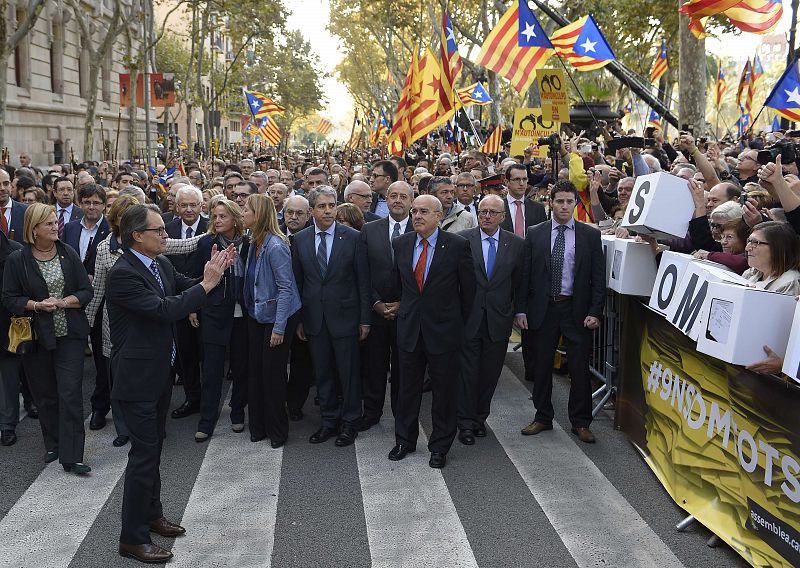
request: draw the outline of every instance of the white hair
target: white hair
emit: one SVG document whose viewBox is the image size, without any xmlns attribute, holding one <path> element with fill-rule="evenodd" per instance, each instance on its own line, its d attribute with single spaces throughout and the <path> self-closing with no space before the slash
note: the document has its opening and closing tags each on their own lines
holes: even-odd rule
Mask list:
<svg viewBox="0 0 800 568">
<path fill-rule="evenodd" d="M 659 160 L 654 156 L 650 154 L 643 154 L 642 157 L 648 166 L 650 173 L 660 172 L 662 169 Z"/>
<path fill-rule="evenodd" d="M 742 217 L 743 209 L 741 205 L 735 201 L 730 201 L 724 202 L 715 207 L 711 215 L 712 218 L 719 218 L 724 219 L 725 222 L 733 220 Z"/>
<path fill-rule="evenodd" d="M 196 187 L 192 185 L 183 185 L 178 188 L 175 195 L 175 199 L 176 203 L 180 200 L 182 196 L 189 195 L 195 198 L 198 203 L 202 203 L 203 199 L 202 192 Z"/>
</svg>

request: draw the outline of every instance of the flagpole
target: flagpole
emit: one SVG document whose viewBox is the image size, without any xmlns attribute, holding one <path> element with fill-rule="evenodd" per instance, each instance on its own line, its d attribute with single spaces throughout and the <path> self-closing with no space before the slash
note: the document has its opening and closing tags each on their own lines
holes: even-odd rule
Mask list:
<svg viewBox="0 0 800 568">
<path fill-rule="evenodd" d="M 577 92 L 579 97 L 588 111 L 594 122 L 596 126 L 600 127 L 598 121 L 587 102 L 584 98 L 571 73 L 565 64 L 561 56 L 558 54 L 557 58 L 561 64 L 571 81 Z"/>
</svg>

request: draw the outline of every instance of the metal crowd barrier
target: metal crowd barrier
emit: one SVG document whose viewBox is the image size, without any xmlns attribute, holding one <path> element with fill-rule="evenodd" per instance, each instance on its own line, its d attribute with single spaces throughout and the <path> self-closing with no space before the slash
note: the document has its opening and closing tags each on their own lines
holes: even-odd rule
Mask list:
<svg viewBox="0 0 800 568">
<path fill-rule="evenodd" d="M 620 349 L 622 326 L 621 296 L 615 292 L 607 289 L 602 325 L 593 333 L 593 343 L 590 358 L 590 373 L 603 384 L 592 395 L 593 400 L 599 399 L 593 409 L 592 414 L 593 418 L 616 394 L 616 381 L 620 358 Z"/>
</svg>

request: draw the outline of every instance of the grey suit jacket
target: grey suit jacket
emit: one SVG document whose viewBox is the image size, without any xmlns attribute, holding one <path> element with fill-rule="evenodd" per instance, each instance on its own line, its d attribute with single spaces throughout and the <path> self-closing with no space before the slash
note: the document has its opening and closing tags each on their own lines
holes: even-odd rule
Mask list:
<svg viewBox="0 0 800 568">
<path fill-rule="evenodd" d="M 480 228 L 474 228 L 458 233 L 469 241 L 472 253 L 476 282 L 475 299 L 465 325 L 465 339 L 472 339 L 478 334 L 485 312 L 490 339 L 495 342 L 505 341 L 510 337 L 514 313 L 522 313 L 524 304 L 524 240 L 509 231 L 500 229 L 496 235 L 499 239 L 491 279 L 487 275 L 482 246 Z"/>
</svg>

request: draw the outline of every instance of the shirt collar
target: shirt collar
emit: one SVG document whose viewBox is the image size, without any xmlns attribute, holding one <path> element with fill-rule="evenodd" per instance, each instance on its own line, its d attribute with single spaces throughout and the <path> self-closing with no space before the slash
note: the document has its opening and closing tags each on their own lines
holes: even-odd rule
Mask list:
<svg viewBox="0 0 800 568">
<path fill-rule="evenodd" d="M 427 239 L 429 247 L 435 247 L 439 234 L 440 230 L 438 227 Z M 416 246 L 420 246 L 422 238 L 418 233 L 417 235 L 416 242 Z"/>
<path fill-rule="evenodd" d="M 146 256 L 131 248 L 127 250 L 138 258 L 145 266 L 149 270 L 151 265 L 155 260 Z"/>
<path fill-rule="evenodd" d="M 335 234 L 336 224 L 335 220 L 328 228 L 324 230 L 320 229 L 314 225 L 315 227 L 315 231 L 317 234 L 321 232 L 322 232 L 330 236 L 331 236 Z"/>
<path fill-rule="evenodd" d="M 495 233 L 494 235 L 489 235 L 486 233 L 481 229 L 479 229 L 481 238 L 482 241 L 488 238 L 493 238 L 497 241 L 499 242 L 500 233 L 499 226 L 498 229 Z"/>
<path fill-rule="evenodd" d="M 80 221 L 80 225 L 81 223 L 82 228 L 88 231 L 96 231 L 98 230 L 100 225 L 103 221 L 103 217 L 101 214 L 101 216 L 92 228 L 90 229 L 86 226 L 85 221 L 85 215 Z"/>
<path fill-rule="evenodd" d="M 191 227 L 194 235 L 195 233 L 196 235 L 197 228 L 199 224 L 200 219 L 199 215 L 198 218 L 195 222 Z M 181 226 L 182 224 L 181 230 L 184 235 L 186 231 L 189 226 L 185 224 L 185 223 L 182 219 L 181 222 Z"/>
<path fill-rule="evenodd" d="M 570 218 L 568 222 L 564 225 L 569 229 L 575 230 L 575 220 L 574 218 Z M 556 228 L 560 225 L 556 221 L 551 219 L 551 231 L 556 230 Z"/>
</svg>

